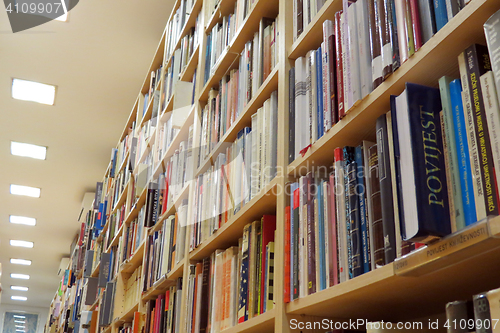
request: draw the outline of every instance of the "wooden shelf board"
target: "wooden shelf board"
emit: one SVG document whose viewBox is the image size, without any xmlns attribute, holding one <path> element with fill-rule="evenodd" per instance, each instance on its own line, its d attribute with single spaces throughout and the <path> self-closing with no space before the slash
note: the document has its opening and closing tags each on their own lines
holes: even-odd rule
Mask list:
<svg viewBox="0 0 500 333">
<path fill-rule="evenodd" d="M 117 175 L 123 170 L 127 163 L 128 162 L 129 154 L 130 153 L 128 149 L 125 155 L 123 160 L 116 171 L 115 170 L 115 175 Z"/>
<path fill-rule="evenodd" d="M 275 178 L 259 193 L 249 202 L 241 208 L 239 212 L 231 218 L 228 222 L 224 224 L 213 234 L 189 254 L 190 260 L 199 261 L 208 256 L 217 249 L 225 249 L 233 245 L 237 245 L 238 239 L 242 237 L 244 226 L 249 223 L 261 218 L 265 214 L 276 214 L 276 190 L 279 178 Z"/>
<path fill-rule="evenodd" d="M 273 91 L 277 90 L 278 86 L 278 66 L 276 66 L 266 79 L 258 90 L 256 94 L 248 103 L 239 116 L 225 133 L 205 160 L 201 162 L 196 172 L 195 177 L 206 171 L 215 161 L 215 160 L 220 153 L 224 152 L 229 143 L 235 142 L 238 132 L 245 127 L 251 125 L 251 117 L 263 104 L 270 96 Z"/>
<path fill-rule="evenodd" d="M 228 15 L 234 12 L 235 6 L 235 0 L 221 0 L 216 8 L 208 20 L 205 29 L 205 33 L 208 34 L 212 31 L 211 30 L 215 24 L 222 20 L 223 17 Z"/>
<path fill-rule="evenodd" d="M 123 323 L 132 321 L 134 317 L 134 312 L 138 311 L 139 306 L 139 302 L 137 302 L 125 312 L 118 318 L 113 322 Z"/>
<path fill-rule="evenodd" d="M 492 235 L 478 243 L 471 241 L 473 237 L 470 230 L 463 230 L 459 233 L 472 244 L 445 256 L 436 261 L 430 259 L 428 263 L 402 275 L 397 275 L 396 265 L 406 258 L 423 255 L 430 257 L 436 255 L 427 248 L 421 249 L 395 262 L 345 282 L 287 304 L 286 309 L 289 314 L 296 314 L 340 318 L 365 318 L 369 320 L 383 320 L 392 321 L 407 320 L 444 312 L 446 302 L 463 299 L 471 299 L 473 295 L 490 289 L 497 288 L 500 276 L 500 272 L 497 268 L 500 262 L 500 216 L 488 222 L 488 226 L 492 231 Z M 437 246 L 450 242 L 450 239 L 442 239 Z"/>
<path fill-rule="evenodd" d="M 189 30 L 193 27 L 195 27 L 197 17 L 202 5 L 202 0 L 196 0 L 190 13 L 181 31 L 173 49 L 174 51 L 180 48 L 181 44 L 182 38 L 188 34 Z M 173 53 L 168 57 L 168 58 L 166 62 L 165 63 L 165 68 L 168 68 L 172 59 Z"/>
<path fill-rule="evenodd" d="M 437 87 L 439 78 L 446 74 L 452 77 L 458 77 L 458 55 L 467 47 L 473 43 L 485 40 L 482 24 L 493 13 L 500 8 L 500 1 L 478 0 L 470 3 L 462 10 L 439 31 L 393 74 L 355 107 L 348 111 L 345 117 L 332 127 L 325 135 L 312 145 L 303 158 L 299 157 L 288 166 L 288 175 L 293 176 L 304 175 L 312 166 L 329 165 L 333 163 L 333 152 L 336 147 L 353 146 L 358 145 L 364 139 L 375 141 L 375 124 L 378 117 L 390 110 L 390 95 L 398 95 L 404 90 L 405 82 L 410 82 Z"/>
<path fill-rule="evenodd" d="M 180 80 L 183 81 L 191 81 L 194 73 L 198 64 L 199 54 L 200 45 L 198 44 L 187 63 L 187 64 L 183 71 L 180 75 Z"/>
<path fill-rule="evenodd" d="M 288 58 L 294 60 L 298 58 L 298 57 L 305 56 L 309 50 L 317 49 L 320 47 L 323 40 L 323 22 L 328 19 L 334 21 L 334 14 L 342 9 L 342 0 L 327 0 L 321 9 L 311 21 L 294 43 L 291 46 L 288 51 Z"/>
<path fill-rule="evenodd" d="M 117 210 L 121 208 L 125 202 L 127 198 L 128 190 L 129 185 L 131 181 L 131 179 L 128 179 L 130 180 L 126 183 L 124 188 L 120 194 L 118 200 L 117 200 L 113 209 L 110 214 L 110 216 L 117 212 Z"/>
<path fill-rule="evenodd" d="M 144 145 L 146 145 L 145 149 L 142 153 L 137 161 L 136 166 L 137 166 L 143 162 L 146 158 L 146 157 L 151 151 L 154 144 L 156 140 L 156 133 L 157 127 L 155 127 L 152 132 L 151 135 Z"/>
<path fill-rule="evenodd" d="M 157 69 L 161 66 L 163 62 L 165 46 L 166 36 L 166 30 L 162 35 L 162 37 L 158 46 L 156 50 L 155 55 L 152 61 L 148 71 L 142 87 L 141 91 L 143 95 L 147 93 L 149 89 L 150 80 L 151 72 Z"/>
<path fill-rule="evenodd" d="M 100 268 L 100 264 L 102 263 L 99 262 L 93 271 L 92 270 L 91 277 L 98 277 Z"/>
<path fill-rule="evenodd" d="M 120 238 L 124 229 L 125 225 L 125 223 L 122 223 L 122 224 L 117 231 L 110 244 L 107 250 L 107 252 L 110 251 L 111 247 L 112 247 L 118 244 Z"/>
<path fill-rule="evenodd" d="M 147 239 L 144 239 L 139 246 L 134 254 L 122 264 L 121 271 L 123 273 L 133 273 L 135 269 L 141 265 L 143 258 L 144 251 L 145 245 L 145 240 Z"/>
<path fill-rule="evenodd" d="M 274 308 L 262 314 L 252 318 L 242 323 L 240 323 L 234 326 L 221 331 L 221 333 L 237 333 L 241 332 L 250 333 L 259 333 L 274 332 L 275 318 L 276 314 L 276 310 Z"/>
<path fill-rule="evenodd" d="M 154 284 L 148 291 L 143 294 L 142 298 L 142 302 L 145 302 L 149 300 L 154 299 L 159 295 L 164 293 L 169 287 L 176 284 L 177 278 L 181 277 L 183 273 L 183 269 L 185 261 L 185 258 L 176 265 L 174 267 L 169 273 L 165 275 Z"/>
<path fill-rule="evenodd" d="M 133 107 L 132 106 L 132 110 L 130 113 L 126 123 L 119 140 L 117 146 L 118 146 L 128 133 L 129 128 L 131 127 L 133 123 L 136 119 L 136 116 L 138 108 L 139 98 L 136 98 L 136 100 Z"/>
<path fill-rule="evenodd" d="M 215 70 L 203 87 L 198 100 L 201 102 L 206 103 L 208 98 L 209 91 L 216 85 L 217 85 L 224 75 L 226 75 L 233 66 L 236 68 L 235 63 L 237 63 L 237 59 L 239 58 L 239 53 L 233 53 L 229 51 L 231 47 L 227 46 L 225 50 L 222 53 L 215 66 Z M 204 79 L 203 77 L 199 79 Z"/>
<path fill-rule="evenodd" d="M 175 151 L 179 146 L 182 141 L 187 141 L 189 136 L 189 127 L 193 124 L 194 120 L 194 113 L 195 106 L 193 105 L 190 110 L 188 116 L 185 121 L 182 125 L 179 131 L 174 138 L 162 157 L 160 162 L 153 172 L 153 179 L 156 179 L 159 175 L 161 173 L 165 172 L 165 165 L 169 160 L 171 156 L 175 153 Z"/>
</svg>

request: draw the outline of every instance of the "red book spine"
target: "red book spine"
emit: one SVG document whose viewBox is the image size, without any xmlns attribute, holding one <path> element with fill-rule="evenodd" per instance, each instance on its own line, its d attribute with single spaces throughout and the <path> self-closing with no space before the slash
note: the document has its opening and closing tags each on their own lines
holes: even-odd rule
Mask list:
<svg viewBox="0 0 500 333">
<path fill-rule="evenodd" d="M 290 206 L 285 207 L 285 255 L 284 262 L 285 266 L 284 267 L 284 279 L 285 283 L 284 288 L 284 302 L 286 303 L 290 302 L 290 270 L 291 272 L 290 263 L 290 239 L 291 235 Z"/>
<path fill-rule="evenodd" d="M 416 52 L 423 44 L 422 35 L 420 22 L 420 18 L 418 6 L 418 0 L 409 0 L 411 14 L 411 18 L 413 27 L 414 42 L 415 50 Z"/>
<path fill-rule="evenodd" d="M 330 287 L 339 283 L 338 270 L 337 236 L 336 205 L 335 190 L 335 175 L 330 175 L 328 187 L 330 203 L 330 212 L 329 219 L 328 223 L 330 223 L 329 234 L 329 253 L 330 255 L 328 259 L 329 261 L 329 275 L 330 279 L 329 284 Z"/>
<path fill-rule="evenodd" d="M 340 16 L 343 11 L 338 11 L 340 12 L 335 13 L 335 37 L 336 59 L 337 85 L 337 90 L 338 112 L 338 119 L 342 119 L 345 114 L 344 104 L 343 83 L 342 45 L 341 25 Z"/>
</svg>

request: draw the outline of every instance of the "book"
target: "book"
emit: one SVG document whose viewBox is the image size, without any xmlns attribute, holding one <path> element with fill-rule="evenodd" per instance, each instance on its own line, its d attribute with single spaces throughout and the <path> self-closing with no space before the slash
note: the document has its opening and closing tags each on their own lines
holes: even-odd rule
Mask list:
<svg viewBox="0 0 500 333">
<path fill-rule="evenodd" d="M 492 69 L 497 93 L 497 98 L 499 98 L 499 104 L 500 102 L 500 41 L 498 35 L 499 30 L 500 32 L 500 11 L 496 11 L 484 24 L 484 28 L 488 50 L 491 62 Z"/>
<path fill-rule="evenodd" d="M 471 328 L 469 324 L 465 325 L 464 324 L 460 325 L 460 323 L 470 323 L 470 319 L 474 324 L 474 307 L 472 301 L 454 301 L 446 304 L 446 318 L 448 323 L 447 328 L 447 333 L 464 333 L 468 332 Z"/>
<path fill-rule="evenodd" d="M 399 154 L 399 171 L 401 175 L 400 195 L 404 203 L 401 226 L 403 239 L 407 241 L 413 241 L 426 242 L 451 233 L 451 226 L 448 201 L 448 194 L 446 180 L 441 129 L 439 122 L 439 113 L 441 109 L 440 90 L 406 82 L 406 90 L 396 98 L 396 109 L 395 113 L 398 132 Z M 427 184 L 427 186 L 416 186 L 416 184 Z"/>
</svg>

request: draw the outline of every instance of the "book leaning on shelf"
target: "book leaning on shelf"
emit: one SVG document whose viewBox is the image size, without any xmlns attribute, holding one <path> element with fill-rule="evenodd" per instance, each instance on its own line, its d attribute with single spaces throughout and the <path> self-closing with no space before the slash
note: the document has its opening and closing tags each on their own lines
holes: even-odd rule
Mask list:
<svg viewBox="0 0 500 333">
<path fill-rule="evenodd" d="M 229 221 L 238 211 L 270 183 L 276 174 L 277 128 L 277 92 L 273 92 L 270 99 L 266 100 L 263 105 L 252 117 L 252 127 L 246 127 L 238 133 L 236 141 L 232 144 L 228 143 L 224 152 L 219 153 L 215 160 L 215 165 L 209 167 L 205 172 L 198 175 L 195 184 L 195 196 L 193 220 L 193 226 L 190 237 L 190 250 L 194 249 L 223 225 Z M 201 147 L 207 142 L 206 129 L 202 130 Z"/>
<path fill-rule="evenodd" d="M 201 332 L 205 331 L 218 332 L 238 324 L 274 308 L 273 288 L 274 274 L 274 242 L 276 226 L 276 217 L 272 215 L 264 215 L 262 219 L 248 224 L 243 228 L 243 237 L 239 239 L 238 246 L 233 246 L 225 250 L 217 250 L 201 262 L 189 266 L 189 274 L 187 284 L 188 302 L 186 326 L 186 332 Z"/>
</svg>

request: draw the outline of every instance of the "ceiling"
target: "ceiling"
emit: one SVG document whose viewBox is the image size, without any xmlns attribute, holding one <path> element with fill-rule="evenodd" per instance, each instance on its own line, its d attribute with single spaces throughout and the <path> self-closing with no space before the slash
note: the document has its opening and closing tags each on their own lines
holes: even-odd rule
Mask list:
<svg viewBox="0 0 500 333">
<path fill-rule="evenodd" d="M 1 303 L 41 307 L 48 307 L 61 279 L 57 275 L 61 258 L 68 255 L 71 242 L 79 229 L 78 217 L 84 193 L 94 191 L 96 182 L 101 180 L 109 161 L 112 147 L 116 145 L 145 77 L 175 0 L 145 0 L 109 1 L 83 0 L 70 12 L 68 22 L 52 21 L 26 31 L 12 34 L 6 11 L 0 10 L 0 261 L 2 265 L 1 281 L 3 288 Z M 13 77 L 57 85 L 55 106 L 15 100 L 11 96 L 11 81 Z M 48 147 L 46 161 L 10 155 L 10 141 L 36 144 Z M 10 183 L 41 188 L 41 198 L 16 196 L 9 193 Z M 9 224 L 9 215 L 18 215 L 37 218 L 37 225 L 33 227 Z M 9 245 L 9 239 L 34 241 L 34 249 L 15 248 Z M 32 266 L 11 265 L 9 258 L 32 259 Z M 29 281 L 10 279 L 10 273 L 23 273 L 32 276 Z M 11 284 L 30 287 L 28 292 L 10 291 Z M 11 295 L 28 296 L 27 302 L 10 300 Z"/>
</svg>

